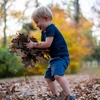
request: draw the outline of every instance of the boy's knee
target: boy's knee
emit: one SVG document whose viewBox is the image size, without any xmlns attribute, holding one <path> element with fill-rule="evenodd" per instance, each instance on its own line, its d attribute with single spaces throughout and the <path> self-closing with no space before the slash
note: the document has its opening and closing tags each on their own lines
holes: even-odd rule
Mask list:
<svg viewBox="0 0 100 100">
<path fill-rule="evenodd" d="M 58 81 L 59 80 L 61 76 L 57 75 L 54 75 L 54 78 Z"/>
<path fill-rule="evenodd" d="M 48 82 L 52 81 L 50 80 L 52 79 L 46 78 L 44 79 Z"/>
</svg>

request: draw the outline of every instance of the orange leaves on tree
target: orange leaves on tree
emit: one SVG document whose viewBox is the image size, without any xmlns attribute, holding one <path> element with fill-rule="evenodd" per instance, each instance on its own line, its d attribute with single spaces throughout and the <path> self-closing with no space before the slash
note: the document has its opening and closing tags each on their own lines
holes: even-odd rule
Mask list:
<svg viewBox="0 0 100 100">
<path fill-rule="evenodd" d="M 56 25 L 62 33 L 68 45 L 68 47 L 70 55 L 71 60 L 70 67 L 72 70 L 76 70 L 79 67 L 80 61 L 84 56 L 85 55 L 91 52 L 90 51 L 91 48 L 89 48 L 89 42 L 87 38 L 83 33 L 88 31 L 91 27 L 91 24 L 86 20 L 84 18 L 80 19 L 79 24 L 78 24 L 76 29 L 73 27 L 74 25 L 73 19 L 72 21 L 67 14 L 67 13 L 64 12 L 64 10 L 56 8 L 55 6 L 52 10 L 53 12 L 54 17 L 53 18 L 53 23 L 56 24 Z M 68 19 L 69 17 L 70 21 L 65 20 Z"/>
<path fill-rule="evenodd" d="M 14 17 L 14 18 L 18 18 L 18 19 L 22 18 L 23 13 L 21 11 L 17 11 L 13 10 L 10 12 L 10 15 Z"/>
<path fill-rule="evenodd" d="M 85 55 L 89 53 L 90 53 L 91 48 L 90 45 L 89 41 L 85 35 L 84 34 L 85 32 L 86 34 L 91 27 L 91 24 L 86 19 L 82 17 L 83 18 L 80 18 L 79 22 L 76 28 L 74 28 L 74 22 L 65 11 L 61 9 L 57 6 L 56 6 L 52 8 L 53 15 L 53 19 L 52 21 L 59 29 L 62 33 L 62 34 L 64 37 L 68 45 L 68 47 L 70 55 L 71 60 L 70 67 L 69 66 L 70 70 L 74 71 L 72 70 L 74 70 L 75 73 L 80 64 L 80 61 L 84 56 Z M 37 30 L 38 31 L 35 31 L 33 35 L 34 35 L 34 37 L 38 38 L 39 41 L 40 39 L 40 34 L 38 33 L 41 33 Z"/>
</svg>

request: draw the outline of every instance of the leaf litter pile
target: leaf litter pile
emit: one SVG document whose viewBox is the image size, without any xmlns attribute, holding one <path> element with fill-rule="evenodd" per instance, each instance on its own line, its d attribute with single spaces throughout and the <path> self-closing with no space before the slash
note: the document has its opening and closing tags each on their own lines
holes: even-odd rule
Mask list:
<svg viewBox="0 0 100 100">
<path fill-rule="evenodd" d="M 36 76 L 30 77 L 26 76 L 22 78 L 9 79 L 3 80 L 0 81 L 0 100 L 51 100 L 52 95 L 49 88 L 47 84 L 42 76 Z M 21 57 L 23 63 L 25 68 L 26 68 L 29 66 L 34 67 L 37 61 L 38 61 L 42 64 L 48 60 L 49 58 L 49 50 L 47 49 L 40 49 L 34 48 L 29 50 L 24 44 L 24 42 L 29 42 L 30 40 L 34 42 L 37 42 L 36 38 L 32 37 L 30 37 L 27 35 L 18 33 L 16 37 L 11 40 L 12 44 L 10 46 L 10 53 L 13 54 L 13 53 Z M 96 76 L 82 75 L 76 75 L 72 76 L 67 76 L 65 77 L 69 80 L 70 86 L 72 91 L 76 97 L 76 100 L 100 100 L 100 77 Z M 55 100 L 63 100 L 62 98 L 64 95 L 61 88 L 58 83 L 58 89 L 59 95 L 58 99 L 52 99 Z"/>
<path fill-rule="evenodd" d="M 50 100 L 50 99 L 52 95 L 47 84 L 42 76 L 35 76 L 31 77 L 25 76 L 26 77 L 12 79 L 0 80 L 0 100 Z M 66 77 L 69 81 L 71 89 L 75 95 L 76 96 L 76 100 L 100 100 L 100 75 L 99 77 L 97 76 L 81 75 L 71 75 L 73 76 L 69 75 L 71 76 L 66 76 Z M 60 99 L 60 96 L 62 96 L 61 92 L 62 90 L 59 85 L 60 84 L 56 84 L 58 85 L 59 92 L 59 98 L 57 99 L 55 100 L 62 100 L 64 99 Z"/>
<path fill-rule="evenodd" d="M 35 48 L 29 49 L 26 47 L 24 43 L 28 43 L 30 40 L 34 42 L 37 42 L 37 39 L 33 37 L 29 37 L 29 35 L 18 33 L 11 41 L 12 45 L 11 43 L 9 47 L 10 48 L 10 52 L 11 54 L 15 54 L 21 58 L 22 59 L 22 63 L 23 63 L 25 68 L 27 68 L 29 66 L 34 67 L 37 61 L 38 61 L 42 64 L 46 62 L 49 58 L 49 50 L 47 49 L 39 49 Z"/>
</svg>

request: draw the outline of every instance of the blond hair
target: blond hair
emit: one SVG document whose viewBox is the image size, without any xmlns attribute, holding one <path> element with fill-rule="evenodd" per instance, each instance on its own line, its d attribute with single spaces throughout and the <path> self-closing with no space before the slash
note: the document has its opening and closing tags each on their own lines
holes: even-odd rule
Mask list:
<svg viewBox="0 0 100 100">
<path fill-rule="evenodd" d="M 32 14 L 32 17 L 31 17 L 33 20 L 46 17 L 47 15 L 50 19 L 51 21 L 53 16 L 52 12 L 48 7 L 44 6 L 40 6 L 39 8 L 38 6 Z"/>
</svg>

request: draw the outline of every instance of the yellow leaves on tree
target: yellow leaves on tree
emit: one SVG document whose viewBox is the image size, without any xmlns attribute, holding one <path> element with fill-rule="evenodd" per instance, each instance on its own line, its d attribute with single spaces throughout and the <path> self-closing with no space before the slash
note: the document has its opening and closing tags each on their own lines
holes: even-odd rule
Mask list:
<svg viewBox="0 0 100 100">
<path fill-rule="evenodd" d="M 80 64 L 81 59 L 87 54 L 90 53 L 90 49 L 92 48 L 89 48 L 89 44 L 90 44 L 87 38 L 83 33 L 84 31 L 88 31 L 91 27 L 91 25 L 88 21 L 83 18 L 84 19 L 80 19 L 79 24 L 78 23 L 77 28 L 72 27 L 74 26 L 73 20 L 71 20 L 71 18 L 68 17 L 68 16 L 64 11 L 60 9 L 56 9 L 56 7 L 52 9 L 54 17 L 53 18 L 53 23 L 56 24 L 56 25 L 62 33 L 68 45 L 68 47 L 70 55 L 71 61 L 70 66 L 68 70 L 69 73 L 73 73 L 77 72 Z M 71 21 L 66 21 L 68 20 L 65 20 L 69 18 L 70 20 Z"/>
<path fill-rule="evenodd" d="M 32 23 L 33 27 L 37 30 L 33 31 L 30 32 L 30 36 L 31 36 L 35 37 L 39 42 L 41 39 L 41 33 L 34 21 L 32 21 Z"/>
<path fill-rule="evenodd" d="M 14 17 L 14 18 L 18 18 L 18 21 L 21 20 L 22 16 L 23 18 L 23 13 L 21 11 L 17 11 L 13 10 L 10 12 L 10 15 Z"/>
<path fill-rule="evenodd" d="M 63 11 L 65 10 L 59 9 L 59 8 L 55 6 L 55 7 L 52 8 L 53 16 L 53 21 L 52 21 L 59 29 L 62 33 L 62 34 L 64 37 L 68 45 L 68 47 L 70 55 L 71 61 L 70 65 L 68 69 L 68 73 L 74 73 L 78 71 L 81 59 L 87 54 L 90 53 L 90 49 L 92 48 L 89 48 L 89 44 L 90 45 L 88 40 L 86 36 L 83 33 L 89 29 L 91 28 L 91 24 L 86 20 L 84 18 L 80 19 L 79 24 L 78 23 L 77 28 L 74 28 L 74 23 L 72 19 L 71 21 L 71 18 L 67 15 L 68 14 Z M 40 39 L 40 37 L 39 30 L 38 30 L 33 34 L 36 38 Z M 70 20 L 67 20 L 68 19 Z"/>
</svg>

